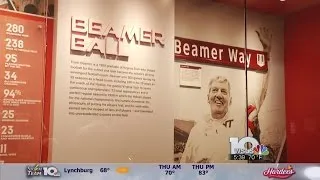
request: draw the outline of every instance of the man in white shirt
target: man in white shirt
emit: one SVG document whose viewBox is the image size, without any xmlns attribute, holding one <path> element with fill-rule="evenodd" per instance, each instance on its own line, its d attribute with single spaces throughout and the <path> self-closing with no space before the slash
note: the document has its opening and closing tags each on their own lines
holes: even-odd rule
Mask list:
<svg viewBox="0 0 320 180">
<path fill-rule="evenodd" d="M 228 162 L 230 150 L 229 137 L 242 137 L 246 136 L 246 127 L 245 121 L 236 120 L 229 116 L 229 107 L 233 101 L 230 93 L 231 85 L 226 77 L 218 76 L 209 81 L 208 103 L 210 106 L 211 113 L 204 120 L 197 123 L 192 129 L 189 135 L 189 137 L 180 161 L 182 163 L 215 163 Z M 261 106 L 265 98 L 266 94 L 269 73 L 266 73 L 259 102 L 254 104 L 250 104 L 248 108 L 248 127 L 251 135 L 260 141 L 260 130 L 257 116 Z M 267 29 L 263 28 L 256 32 L 257 33 L 265 52 L 270 53 L 271 37 Z"/>
<path fill-rule="evenodd" d="M 211 111 L 210 115 L 206 116 L 204 120 L 197 123 L 192 129 L 189 136 L 184 152 L 180 161 L 182 163 L 194 163 L 217 162 L 224 162 L 228 161 L 228 153 L 230 150 L 229 137 L 240 135 L 238 129 L 242 129 L 237 125 L 239 125 L 234 119 L 229 116 L 229 106 L 231 105 L 232 101 L 230 90 L 231 87 L 229 82 L 226 78 L 221 76 L 217 76 L 209 81 L 209 89 L 208 96 L 207 100 L 210 106 Z M 243 127 L 243 136 L 244 134 L 244 125 Z"/>
</svg>

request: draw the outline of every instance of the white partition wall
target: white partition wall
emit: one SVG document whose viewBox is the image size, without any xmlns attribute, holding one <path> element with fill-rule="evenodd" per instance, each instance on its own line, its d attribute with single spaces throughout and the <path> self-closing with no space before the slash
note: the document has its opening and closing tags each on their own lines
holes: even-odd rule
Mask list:
<svg viewBox="0 0 320 180">
<path fill-rule="evenodd" d="M 56 53 L 54 74 L 53 128 L 52 149 L 52 162 L 172 162 L 173 132 L 173 92 L 172 94 L 174 51 L 173 43 L 174 33 L 174 0 L 161 0 L 157 1 L 141 0 L 69 0 L 67 1 L 59 1 L 57 14 Z"/>
</svg>

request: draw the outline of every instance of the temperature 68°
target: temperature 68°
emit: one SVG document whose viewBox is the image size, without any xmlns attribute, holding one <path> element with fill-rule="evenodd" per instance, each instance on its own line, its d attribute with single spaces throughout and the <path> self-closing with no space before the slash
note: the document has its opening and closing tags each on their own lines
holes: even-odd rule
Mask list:
<svg viewBox="0 0 320 180">
<path fill-rule="evenodd" d="M 110 168 L 100 168 L 100 172 L 102 173 L 106 173 L 110 171 Z"/>
</svg>

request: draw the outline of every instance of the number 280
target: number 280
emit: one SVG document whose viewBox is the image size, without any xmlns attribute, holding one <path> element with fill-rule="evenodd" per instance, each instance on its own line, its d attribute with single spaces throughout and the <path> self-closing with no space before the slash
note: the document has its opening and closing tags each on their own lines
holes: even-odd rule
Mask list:
<svg viewBox="0 0 320 180">
<path fill-rule="evenodd" d="M 24 26 L 22 25 L 20 25 L 8 23 L 6 25 L 7 27 L 6 32 L 15 33 L 23 34 L 24 32 Z"/>
</svg>

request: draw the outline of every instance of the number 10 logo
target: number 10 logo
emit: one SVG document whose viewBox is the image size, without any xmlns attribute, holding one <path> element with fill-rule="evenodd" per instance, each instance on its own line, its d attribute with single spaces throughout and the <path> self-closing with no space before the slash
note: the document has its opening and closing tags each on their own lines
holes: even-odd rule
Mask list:
<svg viewBox="0 0 320 180">
<path fill-rule="evenodd" d="M 60 175 L 60 174 L 57 168 L 55 167 L 43 167 L 43 175 L 46 176 L 59 177 Z"/>
<path fill-rule="evenodd" d="M 259 142 L 254 138 L 250 137 L 246 137 L 242 138 L 239 142 L 239 138 L 235 137 L 231 137 L 233 138 L 230 138 L 230 146 L 231 144 L 230 150 L 230 154 L 253 154 L 253 148 L 258 146 L 259 144 Z M 251 147 L 249 148 L 245 147 L 248 145 L 246 144 L 251 144 Z"/>
</svg>

